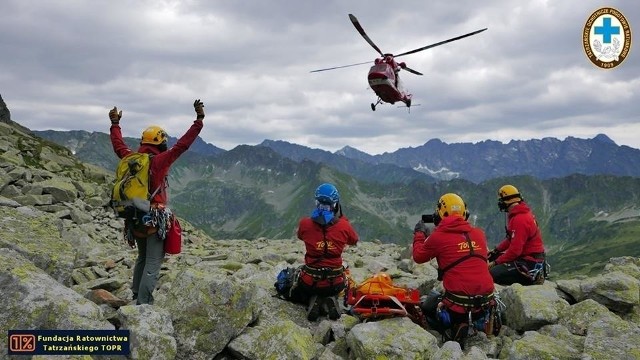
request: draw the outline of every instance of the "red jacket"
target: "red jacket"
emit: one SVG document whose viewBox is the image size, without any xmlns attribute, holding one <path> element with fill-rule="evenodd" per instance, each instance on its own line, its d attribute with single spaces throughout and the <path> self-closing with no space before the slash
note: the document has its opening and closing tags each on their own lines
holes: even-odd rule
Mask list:
<svg viewBox="0 0 640 360">
<path fill-rule="evenodd" d="M 345 215 L 338 218 L 334 224 L 326 227 L 324 236 L 323 233 L 323 227 L 315 222 L 309 217 L 301 218 L 297 232 L 297 237 L 304 242 L 306 250 L 305 257 L 305 264 L 315 268 L 338 268 L 342 266 L 342 253 L 346 245 L 355 245 L 358 241 L 358 236 Z M 325 252 L 325 238 L 326 240 L 326 255 Z"/>
<path fill-rule="evenodd" d="M 495 260 L 495 264 L 500 264 L 514 261 L 517 259 L 522 259 L 539 262 L 543 260 L 533 258 L 531 255 L 545 252 L 544 246 L 538 226 L 534 216 L 527 204 L 523 201 L 509 208 L 507 230 L 509 236 L 502 241 L 496 248 L 499 252 L 505 252 Z"/>
<path fill-rule="evenodd" d="M 465 296 L 488 295 L 494 292 L 494 284 L 493 279 L 489 271 L 486 259 L 488 252 L 485 234 L 482 229 L 473 227 L 463 218 L 459 216 L 448 216 L 443 219 L 429 236 L 425 238 L 425 234 L 420 231 L 414 232 L 413 245 L 413 260 L 418 263 L 424 263 L 436 257 L 439 269 L 443 269 L 461 258 L 470 254 L 470 250 L 464 233 L 468 233 L 475 254 L 481 255 L 486 260 L 476 257 L 468 258 L 447 270 L 443 278 L 443 287 L 448 292 Z"/>
<path fill-rule="evenodd" d="M 170 168 L 171 164 L 177 160 L 179 156 L 187 150 L 195 140 L 203 126 L 202 120 L 195 120 L 189 130 L 179 139 L 175 145 L 166 151 L 160 152 L 155 145 L 141 144 L 136 152 L 153 154 L 150 167 L 150 191 L 153 192 L 159 187 L 162 189 L 152 198 L 151 203 L 167 204 L 167 194 L 164 190 L 164 182 Z M 123 140 L 120 125 L 112 125 L 110 129 L 110 136 L 113 148 L 117 156 L 121 158 L 133 152 L 126 144 Z"/>
</svg>

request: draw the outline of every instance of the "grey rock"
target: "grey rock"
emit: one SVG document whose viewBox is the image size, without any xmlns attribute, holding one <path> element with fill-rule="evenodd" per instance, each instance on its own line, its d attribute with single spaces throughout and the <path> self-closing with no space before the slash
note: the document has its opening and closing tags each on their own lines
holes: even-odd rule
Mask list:
<svg viewBox="0 0 640 360">
<path fill-rule="evenodd" d="M 17 252 L 6 248 L 0 248 L 0 305 L 0 328 L 4 331 L 11 329 L 51 329 L 68 330 L 95 329 L 114 330 L 113 326 L 103 319 L 103 315 L 99 307 L 72 290 L 62 285 Z M 0 353 L 7 354 L 7 342 L 0 342 Z"/>
<path fill-rule="evenodd" d="M 353 327 L 347 335 L 347 342 L 355 358 L 362 359 L 387 358 L 402 359 L 429 359 L 438 351 L 437 340 L 436 338 L 407 318 L 393 318 L 375 322 L 371 322 L 359 324 Z"/>
<path fill-rule="evenodd" d="M 41 195 L 23 195 L 15 196 L 13 199 L 23 205 L 27 206 L 31 206 L 50 205 L 53 203 L 53 196 L 46 194 Z"/>
<path fill-rule="evenodd" d="M 3 187 L 2 191 L 0 193 L 3 197 L 12 198 L 23 195 L 20 189 L 14 185 L 10 184 L 12 185 L 7 185 Z"/>
<path fill-rule="evenodd" d="M 230 342 L 228 347 L 231 352 L 240 358 L 247 359 L 311 359 L 315 357 L 318 349 L 311 333 L 309 329 L 303 328 L 288 320 L 284 320 L 279 322 L 249 328 Z"/>
<path fill-rule="evenodd" d="M 517 360 L 542 359 L 575 360 L 581 359 L 582 352 L 571 345 L 571 344 L 556 338 L 538 333 L 534 331 L 527 331 L 521 339 L 515 340 L 507 350 L 507 358 Z"/>
<path fill-rule="evenodd" d="M 138 306 L 126 306 L 120 307 L 117 311 L 117 317 L 121 325 L 120 329 L 127 329 L 131 331 L 131 359 L 149 359 L 168 360 L 177 358 L 177 345 L 171 320 L 171 316 L 167 310 L 149 305 L 140 305 Z"/>
<path fill-rule="evenodd" d="M 0 196 L 0 206 L 11 207 L 15 208 L 20 206 L 21 205 L 17 202 L 11 199 L 7 198 L 3 196 Z"/>
<path fill-rule="evenodd" d="M 557 323 L 561 313 L 570 306 L 565 300 L 560 298 L 553 287 L 546 285 L 523 286 L 519 284 L 514 284 L 509 287 L 504 288 L 500 293 L 500 297 L 506 306 L 505 316 L 508 320 L 508 325 L 513 328 L 519 331 L 524 331 L 537 329 L 545 325 Z"/>
</svg>

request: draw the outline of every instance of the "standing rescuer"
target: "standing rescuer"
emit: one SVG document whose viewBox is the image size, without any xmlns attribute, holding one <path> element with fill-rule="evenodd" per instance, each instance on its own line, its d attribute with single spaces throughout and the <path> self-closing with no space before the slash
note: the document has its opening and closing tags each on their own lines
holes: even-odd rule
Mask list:
<svg viewBox="0 0 640 360">
<path fill-rule="evenodd" d="M 514 283 L 519 283 L 523 285 L 542 284 L 546 276 L 545 249 L 539 228 L 534 215 L 516 187 L 512 185 L 504 185 L 498 191 L 498 207 L 500 211 L 507 213 L 506 237 L 496 248 L 489 253 L 489 262 L 490 271 L 495 283 L 502 285 L 510 285 Z"/>
<path fill-rule="evenodd" d="M 187 150 L 195 140 L 203 127 L 203 120 L 205 116 L 202 103 L 199 99 L 194 101 L 194 107 L 197 117 L 187 132 L 169 150 L 167 144 L 168 136 L 162 128 L 154 125 L 148 127 L 143 131 L 138 152 L 151 154 L 149 176 L 149 189 L 158 189 L 150 200 L 151 205 L 148 223 L 156 225 L 144 225 L 134 226 L 132 221 L 125 219 L 126 233 L 131 235 L 134 239 L 127 239 L 132 247 L 137 247 L 138 253 L 134 269 L 132 287 L 133 297 L 137 304 L 153 304 L 153 292 L 157 282 L 164 254 L 164 239 L 158 234 L 165 232 L 158 228 L 167 224 L 164 220 L 170 212 L 167 206 L 166 180 L 171 164 L 177 160 L 179 156 Z M 123 141 L 121 130 L 119 123 L 122 117 L 122 112 L 115 107 L 109 111 L 109 117 L 111 122 L 110 133 L 111 142 L 115 153 L 121 159 L 133 152 Z"/>
</svg>

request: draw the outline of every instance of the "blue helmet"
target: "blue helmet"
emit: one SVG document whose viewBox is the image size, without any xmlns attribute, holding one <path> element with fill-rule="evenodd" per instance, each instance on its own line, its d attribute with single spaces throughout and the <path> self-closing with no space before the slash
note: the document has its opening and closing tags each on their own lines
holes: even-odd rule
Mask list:
<svg viewBox="0 0 640 360">
<path fill-rule="evenodd" d="M 334 205 L 335 203 L 339 202 L 340 198 L 339 193 L 336 187 L 332 184 L 328 183 L 324 183 L 317 188 L 315 192 L 315 200 L 322 204 Z"/>
</svg>

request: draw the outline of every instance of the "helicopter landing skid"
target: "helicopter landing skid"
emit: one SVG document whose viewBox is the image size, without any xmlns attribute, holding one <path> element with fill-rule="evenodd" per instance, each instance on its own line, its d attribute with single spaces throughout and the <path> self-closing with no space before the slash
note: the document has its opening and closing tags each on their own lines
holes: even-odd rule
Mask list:
<svg viewBox="0 0 640 360">
<path fill-rule="evenodd" d="M 371 107 L 372 111 L 375 111 L 377 105 L 382 103 L 382 100 L 379 98 L 378 98 L 376 103 L 371 103 Z"/>
<path fill-rule="evenodd" d="M 421 104 L 412 104 L 410 107 L 405 105 L 397 106 L 399 108 L 406 108 L 408 113 L 412 112 L 411 111 L 411 107 L 421 106 Z"/>
</svg>

